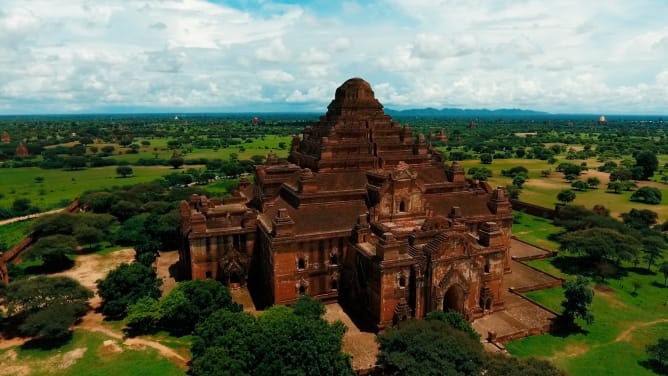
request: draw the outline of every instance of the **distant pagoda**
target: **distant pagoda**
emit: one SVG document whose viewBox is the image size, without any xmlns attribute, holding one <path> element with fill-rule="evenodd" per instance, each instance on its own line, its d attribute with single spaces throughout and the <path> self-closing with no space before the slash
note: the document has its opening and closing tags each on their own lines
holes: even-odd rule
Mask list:
<svg viewBox="0 0 668 376">
<path fill-rule="evenodd" d="M 26 146 L 21 142 L 17 147 L 15 153 L 15 157 L 20 158 L 26 158 L 30 156 L 30 154 Z"/>
</svg>

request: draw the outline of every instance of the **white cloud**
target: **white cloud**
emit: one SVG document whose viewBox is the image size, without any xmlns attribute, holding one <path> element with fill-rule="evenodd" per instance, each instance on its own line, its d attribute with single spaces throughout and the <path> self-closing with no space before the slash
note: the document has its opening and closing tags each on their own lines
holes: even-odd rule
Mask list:
<svg viewBox="0 0 668 376">
<path fill-rule="evenodd" d="M 83 111 L 101 111 L 115 106 L 124 108 L 238 110 L 309 108 L 324 111 L 338 85 L 352 76 L 366 77 L 386 107 L 521 107 L 558 112 L 645 113 L 665 112 L 668 107 L 668 74 L 664 68 L 668 45 L 668 29 L 657 14 L 667 14 L 668 4 L 649 0 L 593 2 L 574 0 L 545 1 L 377 0 L 372 2 L 348 1 L 339 4 L 307 0 L 294 5 L 269 2 L 243 2 L 244 8 L 200 0 L 163 0 L 91 2 L 87 0 L 4 0 L 0 12 L 0 113 Z"/>
</svg>

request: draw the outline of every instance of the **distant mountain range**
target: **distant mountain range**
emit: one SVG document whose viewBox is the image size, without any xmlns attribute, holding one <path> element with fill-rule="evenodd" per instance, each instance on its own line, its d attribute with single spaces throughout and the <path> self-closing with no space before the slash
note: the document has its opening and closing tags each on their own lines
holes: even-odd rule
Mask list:
<svg viewBox="0 0 668 376">
<path fill-rule="evenodd" d="M 496 110 L 482 109 L 467 109 L 445 108 L 441 109 L 429 108 L 417 109 L 395 110 L 386 108 L 385 113 L 392 116 L 403 117 L 432 117 L 469 118 L 509 117 L 512 118 L 535 117 L 548 117 L 554 115 L 550 113 L 530 110 L 516 109 L 500 109 Z"/>
</svg>

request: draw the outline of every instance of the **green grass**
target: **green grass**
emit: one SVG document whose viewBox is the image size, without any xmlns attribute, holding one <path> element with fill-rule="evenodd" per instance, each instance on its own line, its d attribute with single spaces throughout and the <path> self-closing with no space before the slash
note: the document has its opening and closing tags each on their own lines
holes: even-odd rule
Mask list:
<svg viewBox="0 0 668 376">
<path fill-rule="evenodd" d="M 271 149 L 276 153 L 278 157 L 287 157 L 288 153 L 288 148 L 283 150 L 279 149 L 278 144 L 283 141 L 288 147 L 291 141 L 291 137 L 272 135 L 267 135 L 262 138 L 256 138 L 251 142 L 219 149 L 218 150 L 194 148 L 183 156 L 186 159 L 195 159 L 202 158 L 227 160 L 233 152 L 237 154 L 239 159 L 248 159 L 255 155 L 266 156 Z M 126 148 L 122 148 L 117 144 L 103 144 L 95 145 L 99 148 L 108 145 L 114 146 L 116 150 L 112 158 L 118 161 L 125 161 L 134 163 L 140 159 L 152 159 L 156 157 L 156 152 L 159 159 L 170 159 L 174 152 L 166 146 L 169 139 L 159 138 L 161 139 L 150 139 L 151 145 L 147 146 L 142 146 L 137 154 L 125 154 Z M 241 146 L 245 151 L 239 151 Z"/>
<path fill-rule="evenodd" d="M 514 219 L 512 229 L 512 234 L 519 239 L 546 249 L 553 250 L 557 250 L 558 246 L 557 243 L 547 239 L 549 235 L 561 232 L 562 228 L 553 225 L 551 220 L 531 215 L 517 211 L 513 211 Z"/>
<path fill-rule="evenodd" d="M 505 186 L 511 184 L 512 179 L 501 175 L 501 170 L 507 170 L 515 166 L 523 166 L 529 170 L 529 179 L 524 185 L 520 196 L 520 200 L 550 208 L 553 208 L 557 202 L 556 197 L 559 191 L 571 188 L 569 183 L 563 178 L 563 174 L 553 171 L 560 162 L 567 162 L 575 164 L 586 162 L 588 167 L 593 170 L 583 172 L 579 180 L 585 180 L 591 176 L 597 176 L 601 181 L 599 188 L 581 192 L 576 192 L 576 200 L 571 204 L 580 205 L 590 208 L 597 204 L 603 205 L 610 210 L 612 216 L 617 218 L 621 213 L 629 212 L 633 208 L 649 209 L 659 214 L 659 223 L 668 220 L 668 205 L 649 205 L 630 201 L 629 199 L 633 192 L 624 192 L 620 194 L 606 193 L 606 188 L 608 181 L 608 175 L 594 171 L 601 163 L 594 159 L 566 161 L 564 155 L 559 155 L 557 164 L 551 165 L 546 161 L 531 159 L 502 159 L 494 160 L 490 165 L 481 165 L 479 160 L 467 160 L 459 163 L 466 169 L 473 167 L 486 167 L 492 171 L 493 177 L 488 180 L 491 186 Z M 654 182 L 638 182 L 639 186 L 649 185 L 658 188 L 662 193 L 664 203 L 668 201 L 668 185 Z M 553 170 L 549 177 L 541 177 L 541 171 L 549 169 Z"/>
<path fill-rule="evenodd" d="M 42 210 L 63 207 L 85 191 L 103 189 L 118 186 L 134 185 L 140 183 L 149 182 L 175 171 L 169 167 L 157 166 L 152 167 L 142 166 L 133 166 L 134 176 L 126 178 L 117 178 L 115 165 L 74 171 L 54 170 L 46 170 L 34 167 L 30 168 L 0 169 L 2 176 L 0 180 L 0 191 L 4 196 L 0 201 L 0 207 L 10 208 L 13 201 L 18 198 L 27 198 Z M 35 182 L 35 177 L 44 177 L 44 183 Z"/>
<path fill-rule="evenodd" d="M 18 243 L 26 237 L 26 231 L 32 220 L 27 220 L 29 221 L 16 222 L 0 226 L 0 244 L 3 244 L 9 249 Z M 1 252 L 5 250 L 0 249 Z"/>
<path fill-rule="evenodd" d="M 166 375 L 185 375 L 185 372 L 151 348 L 134 349 L 124 345 L 117 340 L 98 332 L 91 332 L 83 330 L 75 330 L 73 338 L 70 342 L 56 350 L 27 349 L 20 347 L 16 347 L 5 350 L 0 354 L 0 359 L 9 351 L 17 351 L 17 359 L 10 364 L 30 367 L 29 375 L 92 375 L 103 376 Z M 68 367 L 64 367 L 67 358 L 78 349 L 86 349 L 81 358 L 77 359 Z M 113 340 L 123 351 L 115 352 L 104 346 L 104 340 Z"/>
<path fill-rule="evenodd" d="M 561 337 L 548 334 L 530 337 L 508 343 L 506 346 L 510 353 L 519 357 L 534 356 L 550 360 L 573 375 L 652 375 L 650 371 L 642 367 L 638 362 L 646 359 L 645 348 L 647 344 L 656 342 L 659 338 L 668 337 L 668 322 L 653 322 L 659 320 L 668 320 L 668 288 L 663 287 L 663 276 L 628 267 L 625 276 L 619 279 L 609 279 L 597 288 L 591 309 L 595 318 L 593 325 L 588 325 L 578 322 L 587 332 Z M 563 289 L 559 287 L 527 293 L 527 296 L 556 311 L 561 311 L 560 303 L 563 299 Z M 533 261 L 528 264 L 553 274 L 567 278 L 573 277 L 560 271 L 553 266 L 550 259 Z M 639 282 L 641 287 L 634 293 L 633 281 Z M 622 335 L 625 330 L 630 331 L 628 336 Z"/>
</svg>

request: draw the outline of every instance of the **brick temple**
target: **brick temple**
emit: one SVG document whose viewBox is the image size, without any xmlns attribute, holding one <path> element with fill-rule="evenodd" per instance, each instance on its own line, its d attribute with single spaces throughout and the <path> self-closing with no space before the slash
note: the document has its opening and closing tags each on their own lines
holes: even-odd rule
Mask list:
<svg viewBox="0 0 668 376">
<path fill-rule="evenodd" d="M 512 214 L 506 190 L 465 178 L 464 169 L 455 162 L 446 166 L 442 154 L 428 146 L 423 135 L 414 135 L 408 125 L 401 126 L 385 113 L 369 84 L 360 78 L 352 78 L 338 88 L 326 114 L 293 139 L 288 161 L 282 162 L 271 152 L 264 165 L 257 166 L 253 183 L 242 177 L 234 196 L 221 201 L 195 195 L 180 205 L 183 241 L 180 258 L 188 278 L 214 278 L 233 287 L 247 285 L 257 305 L 291 304 L 303 293 L 326 302 L 338 301 L 349 313 L 379 329 L 410 317 L 422 318 L 429 311 L 453 309 L 472 319 L 503 308 L 501 291 L 504 274 L 508 272 Z"/>
</svg>

